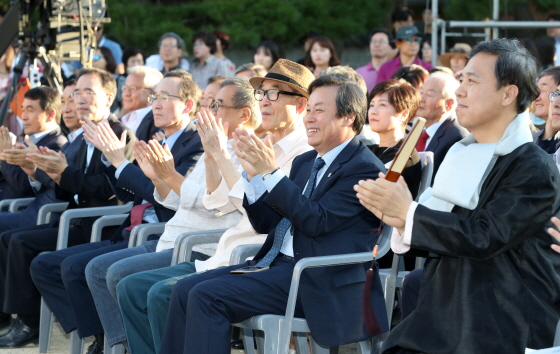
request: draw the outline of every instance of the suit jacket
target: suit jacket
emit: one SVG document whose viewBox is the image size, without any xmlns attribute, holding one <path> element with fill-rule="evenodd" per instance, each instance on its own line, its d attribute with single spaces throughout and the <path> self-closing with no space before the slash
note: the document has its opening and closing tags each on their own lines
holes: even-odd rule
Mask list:
<svg viewBox="0 0 560 354">
<path fill-rule="evenodd" d="M 144 117 L 141 122 L 136 131 L 136 138 L 142 141 L 147 142 L 152 139 L 152 136 L 157 132 L 162 130 L 154 125 L 154 121 L 153 112 L 150 110 Z"/>
<path fill-rule="evenodd" d="M 107 168 L 107 174 L 115 187 L 115 192 L 120 200 L 127 201 L 133 200 L 134 205 L 141 204 L 144 199 L 154 205 L 154 209 L 160 222 L 166 222 L 174 216 L 175 211 L 164 207 L 155 200 L 154 195 L 154 186 L 152 182 L 142 171 L 137 165 L 130 163 L 121 172 L 118 179 L 114 178 L 116 170 L 112 165 Z M 202 144 L 194 123 L 190 122 L 174 144 L 171 153 L 173 154 L 175 167 L 178 173 L 186 176 L 193 169 L 203 152 Z M 112 239 L 115 242 L 122 240 L 122 230 L 130 225 L 130 215 Z"/>
<path fill-rule="evenodd" d="M 383 347 L 390 354 L 398 346 L 412 352 L 447 354 L 488 353 L 524 353 L 526 348 L 540 349 L 552 346 L 555 330 L 560 314 L 560 256 L 549 247 L 553 240 L 545 231 L 545 226 L 559 200 L 558 183 L 560 178 L 557 167 L 546 153 L 533 144 L 524 144 L 509 154 L 499 158 L 483 184 L 478 204 L 473 211 L 455 206 L 450 213 L 435 211 L 419 205 L 414 215 L 411 244 L 411 250 L 422 251 L 427 258 L 416 310 L 392 330 Z"/>
<path fill-rule="evenodd" d="M 1 199 L 13 198 L 34 197 L 35 193 L 29 182 L 27 174 L 18 166 L 14 165 L 11 165 L 4 161 L 0 163 L 2 175 L 6 183 L 0 183 L 2 187 L 0 194 Z M 66 137 L 61 133 L 60 127 L 57 126 L 54 130 L 44 136 L 37 142 L 36 146 L 44 146 L 55 151 L 59 151 L 60 149 L 67 141 Z M 35 220 L 33 224 L 37 221 Z"/>
<path fill-rule="evenodd" d="M 41 186 L 39 190 L 34 190 L 36 195 L 34 200 L 28 205 L 22 213 L 22 218 L 20 222 L 20 227 L 25 227 L 36 223 L 38 212 L 41 207 L 46 204 L 62 202 L 62 201 L 56 198 L 56 183 L 43 171 L 39 169 L 36 169 L 34 177 L 36 181 L 40 182 Z M 66 155 L 67 160 L 74 158 L 75 160 L 75 155 L 80 145 L 82 136 L 80 134 L 72 143 L 68 142 L 59 150 Z M 53 213 L 50 218 L 50 222 L 55 222 L 59 220 L 61 213 Z"/>
<path fill-rule="evenodd" d="M 294 227 L 293 247 L 295 261 L 308 257 L 372 251 L 377 237 L 376 229 L 379 225 L 379 220 L 361 205 L 356 197 L 353 187 L 359 180 L 373 178 L 386 168 L 364 144 L 354 137 L 330 165 L 309 199 L 301 194 L 309 178 L 317 152 L 313 150 L 296 157 L 293 162 L 290 177 L 283 178 L 271 192 L 267 192 L 253 204 L 243 202 L 256 233 L 269 234 L 264 244 L 254 259 L 262 259 L 272 247 L 276 226 L 284 216 L 290 220 Z M 300 299 L 306 319 L 314 336 L 321 345 L 334 346 L 363 340 L 369 336 L 365 331 L 361 302 L 366 274 L 367 264 L 352 265 L 309 269 L 304 272 L 300 284 Z M 388 330 L 385 303 L 380 284 L 376 283 L 378 291 L 372 292 L 372 304 L 378 319 L 384 331 Z M 379 282 L 378 276 L 373 282 Z"/>
<path fill-rule="evenodd" d="M 117 205 L 117 199 L 115 196 L 109 179 L 105 173 L 105 167 L 101 159 L 101 151 L 95 148 L 89 164 L 86 172 L 84 172 L 87 161 L 87 145 L 83 136 L 76 154 L 74 165 L 70 165 L 70 160 L 68 166 L 61 175 L 61 179 L 60 184 L 56 186 L 56 197 L 61 200 L 69 201 L 69 209 Z M 132 146 L 136 139 L 133 133 L 112 114 L 108 118 L 109 125 L 116 135 L 120 137 L 124 130 L 128 130 L 125 154 L 128 160 L 132 160 Z M 82 224 L 85 232 L 91 232 L 91 227 L 96 218 L 82 218 Z M 74 200 L 74 195 L 78 195 L 78 203 Z"/>
<path fill-rule="evenodd" d="M 468 135 L 468 131 L 459 125 L 455 117 L 451 117 L 443 121 L 426 148 L 425 151 L 430 151 L 434 153 L 434 167 L 432 179 L 432 184 L 434 180 L 438 169 L 450 147 L 463 138 Z"/>
</svg>

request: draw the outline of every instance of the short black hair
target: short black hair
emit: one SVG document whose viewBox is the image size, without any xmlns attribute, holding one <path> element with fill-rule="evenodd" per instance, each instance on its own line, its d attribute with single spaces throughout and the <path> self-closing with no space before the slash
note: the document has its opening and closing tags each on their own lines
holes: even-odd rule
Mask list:
<svg viewBox="0 0 560 354">
<path fill-rule="evenodd" d="M 373 36 L 374 35 L 378 33 L 383 33 L 387 35 L 389 44 L 391 44 L 392 43 L 394 39 L 392 34 L 388 29 L 384 28 L 377 28 L 373 30 L 372 30 L 369 35 L 369 39 L 370 41 Z"/>
<path fill-rule="evenodd" d="M 133 46 L 134 47 L 130 47 L 123 51 L 122 60 L 123 65 L 124 63 L 125 69 L 125 73 L 127 69 L 128 69 L 127 64 L 129 58 L 135 56 L 139 54 L 141 54 L 143 59 L 143 65 L 145 64 L 145 60 L 146 58 L 145 54 L 139 47 Z"/>
<path fill-rule="evenodd" d="M 411 11 L 400 8 L 397 8 L 392 12 L 391 17 L 391 21 L 394 23 L 398 21 L 407 21 L 408 19 L 408 17 L 412 16 L 412 15 Z"/>
<path fill-rule="evenodd" d="M 537 73 L 538 67 L 536 59 L 530 53 L 526 48 L 522 46 L 518 40 L 501 38 L 481 42 L 474 47 L 470 54 L 470 58 L 480 53 L 484 53 L 497 56 L 494 71 L 497 83 L 497 90 L 507 85 L 514 85 L 518 87 L 517 106 L 517 112 L 520 113 L 524 112 L 538 96 L 540 92 L 537 85 Z"/>
<path fill-rule="evenodd" d="M 194 44 L 197 40 L 201 40 L 204 44 L 210 48 L 210 53 L 213 54 L 215 53 L 217 49 L 216 42 L 217 38 L 214 34 L 200 31 L 200 32 L 195 33 L 192 38 L 192 43 Z"/>
<path fill-rule="evenodd" d="M 79 71 L 76 81 L 83 76 L 88 75 L 94 75 L 100 78 L 102 89 L 106 94 L 110 94 L 115 98 L 117 91 L 117 86 L 116 81 L 113 75 L 107 71 L 95 68 L 84 68 Z"/>
<path fill-rule="evenodd" d="M 49 111 L 54 110 L 55 112 L 55 120 L 58 124 L 60 119 L 61 109 L 61 97 L 59 92 L 57 89 L 46 86 L 42 86 L 33 88 L 28 91 L 24 94 L 24 98 L 31 99 L 29 100 L 39 101 L 39 104 L 42 110 L 48 114 Z"/>
<path fill-rule="evenodd" d="M 360 86 L 350 80 L 334 75 L 321 75 L 311 83 L 308 89 L 310 96 L 314 90 L 320 87 L 334 86 L 338 86 L 336 97 L 337 116 L 340 118 L 346 117 L 355 114 L 355 119 L 352 128 L 356 134 L 360 134 L 367 117 L 367 101 L 366 94 Z"/>
<path fill-rule="evenodd" d="M 166 38 L 175 38 L 177 42 L 177 48 L 182 50 L 185 49 L 185 44 L 183 39 L 177 34 L 173 32 L 167 32 L 162 35 L 158 41 L 158 49 L 160 48 L 161 44 L 162 41 Z"/>
<path fill-rule="evenodd" d="M 555 66 L 557 67 L 552 67 L 542 71 L 539 75 L 538 79 L 539 79 L 545 76 L 552 76 L 554 81 L 555 81 L 556 86 L 560 85 L 560 66 Z"/>
<path fill-rule="evenodd" d="M 548 21 L 560 21 L 560 14 L 554 13 L 556 14 L 552 14 L 548 15 L 547 20 Z"/>
<path fill-rule="evenodd" d="M 396 70 L 394 74 L 392 75 L 391 79 L 397 79 L 395 80 L 403 79 L 412 85 L 415 89 L 419 89 L 429 77 L 429 72 L 424 68 L 419 65 L 414 64 L 402 67 Z"/>
</svg>

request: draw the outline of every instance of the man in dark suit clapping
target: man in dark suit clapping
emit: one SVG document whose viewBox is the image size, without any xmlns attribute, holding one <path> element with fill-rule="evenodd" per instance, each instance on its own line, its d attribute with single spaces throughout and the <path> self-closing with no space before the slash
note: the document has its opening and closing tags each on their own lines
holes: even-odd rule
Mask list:
<svg viewBox="0 0 560 354">
<path fill-rule="evenodd" d="M 367 110 L 366 96 L 358 85 L 327 75 L 318 78 L 309 87 L 310 96 L 304 121 L 309 143 L 314 149 L 297 157 L 293 163 L 289 178 L 276 166 L 271 141 L 267 138 L 264 143 L 254 135 L 241 130 L 236 130 L 236 154 L 245 168 L 245 207 L 255 231 L 269 234 L 263 246 L 254 259 L 243 264 L 216 269 L 180 280 L 173 289 L 167 322 L 161 349 L 161 354 L 176 353 L 230 353 L 230 323 L 242 321 L 259 314 L 284 314 L 294 266 L 301 258 L 368 251 L 372 249 L 376 239 L 375 229 L 380 221 L 368 213 L 355 197 L 352 187 L 360 179 L 376 177 L 385 167 L 356 137 L 364 124 Z M 296 307 L 296 317 L 304 314 L 316 340 L 324 346 L 336 346 L 365 339 L 370 336 L 365 333 L 361 302 L 365 278 L 365 269 L 363 265 L 312 269 L 303 274 L 300 287 L 301 296 Z M 255 92 L 265 99 L 273 100 L 287 91 L 284 84 L 265 79 Z M 372 304 L 383 332 L 388 329 L 384 300 L 381 292 L 373 292 Z M 233 270 L 249 267 L 261 270 L 242 274 L 229 274 Z"/>
</svg>

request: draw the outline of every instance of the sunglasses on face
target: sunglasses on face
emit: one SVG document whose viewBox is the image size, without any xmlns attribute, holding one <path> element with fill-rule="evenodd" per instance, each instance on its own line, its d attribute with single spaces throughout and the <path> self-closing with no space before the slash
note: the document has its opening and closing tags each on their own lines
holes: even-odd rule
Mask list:
<svg viewBox="0 0 560 354">
<path fill-rule="evenodd" d="M 417 37 L 415 38 L 409 38 L 405 39 L 405 42 L 408 44 L 414 43 L 419 44 L 421 44 L 422 40 L 422 38 Z"/>
<path fill-rule="evenodd" d="M 102 57 L 101 55 L 97 55 L 97 54 L 93 56 L 93 61 L 98 61 L 103 58 Z"/>
</svg>

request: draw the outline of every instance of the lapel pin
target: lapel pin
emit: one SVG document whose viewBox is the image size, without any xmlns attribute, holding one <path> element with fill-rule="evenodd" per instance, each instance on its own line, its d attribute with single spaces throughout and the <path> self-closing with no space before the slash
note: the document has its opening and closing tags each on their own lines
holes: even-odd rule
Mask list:
<svg viewBox="0 0 560 354">
<path fill-rule="evenodd" d="M 329 173 L 327 177 L 327 178 L 331 176 L 332 174 L 333 173 Z"/>
</svg>

